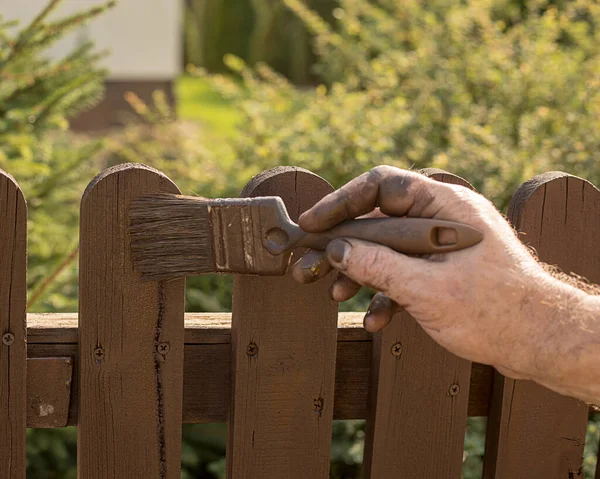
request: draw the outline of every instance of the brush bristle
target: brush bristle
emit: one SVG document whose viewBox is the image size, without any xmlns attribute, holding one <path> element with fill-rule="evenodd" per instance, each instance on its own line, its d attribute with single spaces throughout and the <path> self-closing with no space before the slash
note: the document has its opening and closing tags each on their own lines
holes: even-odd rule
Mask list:
<svg viewBox="0 0 600 479">
<path fill-rule="evenodd" d="M 130 228 L 132 257 L 135 270 L 148 280 L 166 280 L 184 276 L 191 276 L 214 271 L 214 263 L 213 244 L 209 211 L 209 199 L 168 194 L 145 195 L 133 201 L 130 210 Z"/>
</svg>

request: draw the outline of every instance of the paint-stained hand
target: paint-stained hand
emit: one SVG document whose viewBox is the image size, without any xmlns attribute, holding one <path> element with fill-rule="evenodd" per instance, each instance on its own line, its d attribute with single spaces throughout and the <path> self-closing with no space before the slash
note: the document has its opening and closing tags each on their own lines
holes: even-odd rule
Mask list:
<svg viewBox="0 0 600 479">
<path fill-rule="evenodd" d="M 571 290 L 561 289 L 560 282 L 551 277 L 521 243 L 512 228 L 490 202 L 482 196 L 464 187 L 435 181 L 417 173 L 382 165 L 358 177 L 323 199 L 300 217 L 299 224 L 307 232 L 322 232 L 345 220 L 367 215 L 379 215 L 433 218 L 461 222 L 479 229 L 485 235 L 482 242 L 465 250 L 422 257 L 410 257 L 376 244 L 349 238 L 332 241 L 324 255 L 311 250 L 292 267 L 292 274 L 298 281 L 307 282 L 319 279 L 334 268 L 339 273 L 331 288 L 332 298 L 338 302 L 347 300 L 357 293 L 361 285 L 370 287 L 380 292 L 374 298 L 364 320 L 365 329 L 375 332 L 386 326 L 398 308 L 403 308 L 416 318 L 427 333 L 442 346 L 461 357 L 495 366 L 510 377 L 534 377 L 532 369 L 541 364 L 538 350 L 531 347 L 531 338 L 544 334 L 544 327 L 533 320 L 548 301 L 548 291 L 555 296 L 576 294 Z M 452 243 L 453 237 L 450 231 L 441 241 Z"/>
</svg>

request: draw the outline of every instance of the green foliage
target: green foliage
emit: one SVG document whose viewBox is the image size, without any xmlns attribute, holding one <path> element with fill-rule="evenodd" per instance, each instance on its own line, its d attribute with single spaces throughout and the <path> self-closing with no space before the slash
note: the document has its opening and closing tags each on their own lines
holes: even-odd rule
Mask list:
<svg viewBox="0 0 600 479">
<path fill-rule="evenodd" d="M 285 8 L 281 0 L 187 0 L 185 12 L 185 63 L 205 68 L 212 73 L 227 71 L 222 58 L 227 54 L 234 54 L 246 60 L 252 65 L 259 61 L 266 62 L 298 84 L 307 84 L 314 81 L 312 69 L 315 60 L 315 56 L 310 47 L 310 38 L 304 23 Z M 327 18 L 331 18 L 331 12 L 336 4 L 336 0 L 307 0 L 307 4 Z"/>
<path fill-rule="evenodd" d="M 177 101 L 177 114 L 181 119 L 194 121 L 201 124 L 204 137 L 210 139 L 210 143 L 206 145 L 212 149 L 221 142 L 225 142 L 234 138 L 241 118 L 236 109 L 214 89 L 209 81 L 188 75 L 179 78 L 175 85 Z"/>
<path fill-rule="evenodd" d="M 28 25 L 18 31 L 16 22 L 2 20 L 0 24 L 0 167 L 16 177 L 28 200 L 29 218 L 29 288 L 34 297 L 52 271 L 62 268 L 65 258 L 72 254 L 77 244 L 77 213 L 79 196 L 91 164 L 90 160 L 101 148 L 100 142 L 93 140 L 78 141 L 67 134 L 68 118 L 96 103 L 102 94 L 102 81 L 106 73 L 98 64 L 102 56 L 87 43 L 80 45 L 64 58 L 51 62 L 43 53 L 64 34 L 96 16 L 111 6 L 112 2 L 54 21 L 49 21 L 48 17 L 60 4 L 60 0 L 52 0 L 42 12 Z M 46 307 L 60 309 L 70 303 L 63 295 L 45 297 Z M 70 289 L 74 290 L 74 274 L 70 271 Z"/>
<path fill-rule="evenodd" d="M 464 445 L 462 475 L 462 479 L 474 479 L 482 477 L 483 465 L 483 458 L 485 446 L 486 418 L 478 417 L 468 417 L 467 421 Z"/>
<path fill-rule="evenodd" d="M 588 423 L 583 459 L 584 473 L 584 478 L 591 478 L 595 477 L 600 435 L 600 413 L 595 412 L 590 415 Z"/>
<path fill-rule="evenodd" d="M 241 171 L 256 172 L 273 165 L 296 164 L 319 173 L 337 186 L 375 165 L 385 163 L 407 168 L 440 167 L 465 177 L 503 209 L 517 186 L 533 174 L 551 169 L 562 169 L 598 182 L 600 178 L 598 143 L 600 139 L 600 82 L 597 75 L 600 65 L 599 34 L 600 7 L 595 1 L 581 0 L 554 5 L 544 0 L 524 2 L 518 7 L 504 0 L 468 1 L 433 0 L 429 2 L 381 0 L 375 4 L 364 0 L 341 0 L 334 14 L 337 20 L 335 29 L 298 0 L 285 0 L 286 5 L 302 19 L 314 34 L 320 73 L 328 82 L 314 89 L 299 89 L 265 65 L 250 69 L 240 59 L 229 58 L 229 66 L 244 79 L 242 87 L 223 76 L 213 80 L 223 93 L 234 99 L 244 116 L 236 152 Z"/>
<path fill-rule="evenodd" d="M 10 158 L 24 154 L 23 149 L 29 149 L 29 157 L 34 146 L 23 137 L 33 137 L 50 129 L 61 129 L 67 126 L 66 118 L 94 104 L 100 97 L 102 90 L 101 83 L 104 71 L 98 68 L 97 61 L 102 55 L 94 52 L 90 43 L 84 43 L 60 61 L 50 61 L 40 54 L 66 33 L 112 6 L 113 2 L 52 22 L 47 20 L 48 16 L 60 4 L 60 0 L 54 0 L 27 26 L 14 35 L 15 22 L 4 22 L 0 24 L 0 115 L 0 138 L 3 148 L 3 154 Z M 17 131 L 22 137 L 15 138 Z"/>
<path fill-rule="evenodd" d="M 337 420 L 333 422 L 330 479 L 338 479 L 359 478 L 361 466 L 363 461 L 365 429 L 365 421 L 361 420 Z"/>
<path fill-rule="evenodd" d="M 27 478 L 38 479 L 77 479 L 76 463 L 77 431 L 76 426 L 58 429 L 27 429 Z"/>
</svg>

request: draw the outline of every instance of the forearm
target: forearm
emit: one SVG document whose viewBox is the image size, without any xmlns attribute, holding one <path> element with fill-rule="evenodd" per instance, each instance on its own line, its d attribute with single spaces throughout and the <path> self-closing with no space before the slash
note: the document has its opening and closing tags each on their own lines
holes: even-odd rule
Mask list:
<svg viewBox="0 0 600 479">
<path fill-rule="evenodd" d="M 540 331 L 540 338 L 532 338 L 536 345 L 538 356 L 532 370 L 532 379 L 548 388 L 565 395 L 569 395 L 594 404 L 600 404 L 600 296 L 590 295 L 568 285 L 555 285 L 547 300 L 540 302 L 538 316 L 545 317 L 547 323 L 544 331 Z"/>
</svg>

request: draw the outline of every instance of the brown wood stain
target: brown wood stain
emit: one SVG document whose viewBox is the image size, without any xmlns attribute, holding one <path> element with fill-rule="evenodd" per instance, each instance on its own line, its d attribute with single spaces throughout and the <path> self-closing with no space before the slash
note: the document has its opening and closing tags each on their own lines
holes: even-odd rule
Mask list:
<svg viewBox="0 0 600 479">
<path fill-rule="evenodd" d="M 415 319 L 405 312 L 399 312 L 385 329 L 374 335 L 369 402 L 363 472 L 363 478 L 380 479 L 400 477 L 410 471 L 410 477 L 421 478 L 445 478 L 460 477 L 462 464 L 463 445 L 469 401 L 469 387 L 471 371 L 471 363 L 452 354 L 440 346 L 424 332 Z M 426 175 L 439 181 L 472 187 L 466 180 L 441 170 L 430 169 L 422 171 Z"/>
<path fill-rule="evenodd" d="M 22 192 L 12 177 L 0 169 L 0 448 L 0 477 L 4 479 L 24 479 L 26 470 L 26 335 L 26 259 L 27 237 L 27 208 Z"/>
<path fill-rule="evenodd" d="M 298 284 L 289 275 L 284 277 L 235 277 L 231 337 L 232 347 L 231 398 L 228 425 L 227 477 L 232 479 L 295 478 L 328 478 L 329 472 L 335 380 L 335 363 L 337 336 L 337 305 L 328 296 L 329 280 L 307 285 Z M 293 221 L 302 213 L 334 189 L 320 177 L 300 168 L 279 167 L 257 176 L 246 187 L 242 196 L 281 196 Z"/>
<path fill-rule="evenodd" d="M 158 282 L 143 282 L 132 268 L 128 238 L 128 205 L 133 198 L 146 193 L 179 193 L 177 187 L 161 173 L 144 166 L 127 164 L 106 170 L 93 181 L 85 192 L 81 206 L 80 257 L 79 356 L 78 378 L 79 396 L 78 421 L 78 476 L 87 479 L 123 478 L 174 479 L 180 478 L 183 369 L 184 281 Z"/>
<path fill-rule="evenodd" d="M 514 381 L 496 373 L 494 379 L 484 464 L 484 478 L 489 479 L 511 479 L 516 477 L 576 479 L 581 476 L 583 450 L 585 442 L 588 408 L 583 402 L 557 394 L 531 381 Z M 522 185 L 513 197 L 509 210 L 509 219 L 521 234 L 524 242 L 535 249 L 541 261 L 558 266 L 566 273 L 574 272 L 594 282 L 600 282 L 600 255 L 597 250 L 600 239 L 600 191 L 586 181 L 563 173 L 551 172 L 536 177 Z"/>
</svg>

